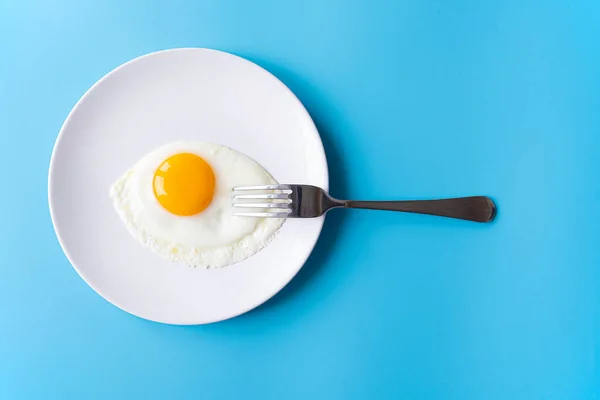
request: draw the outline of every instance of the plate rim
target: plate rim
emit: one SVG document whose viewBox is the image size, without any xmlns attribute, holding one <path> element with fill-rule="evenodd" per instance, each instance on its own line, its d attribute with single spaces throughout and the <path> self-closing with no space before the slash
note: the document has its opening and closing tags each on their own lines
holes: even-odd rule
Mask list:
<svg viewBox="0 0 600 400">
<path fill-rule="evenodd" d="M 129 314 L 139 318 L 163 324 L 189 326 L 209 324 L 231 319 L 246 313 L 260 306 L 270 300 L 288 285 L 304 266 L 312 253 L 321 235 L 325 216 L 314 218 L 319 220 L 318 231 L 313 242 L 306 246 L 306 250 L 298 267 L 293 270 L 280 287 L 260 300 L 239 311 L 234 312 L 220 318 L 195 322 L 182 322 L 164 321 L 136 314 L 117 302 L 91 282 L 73 260 L 71 255 L 67 249 L 64 240 L 58 227 L 54 209 L 56 205 L 53 199 L 53 182 L 55 178 L 54 169 L 58 149 L 64 137 L 66 129 L 84 100 L 102 83 L 120 70 L 144 59 L 173 52 L 212 52 L 221 53 L 258 68 L 273 78 L 278 85 L 291 96 L 305 115 L 307 123 L 310 125 L 313 138 L 318 146 L 320 162 L 323 166 L 323 190 L 329 190 L 329 167 L 322 138 L 311 116 L 306 108 L 291 89 L 271 72 L 259 65 L 245 58 L 229 52 L 215 49 L 196 47 L 179 47 L 160 50 L 141 55 L 117 66 L 97 80 L 93 85 L 88 88 L 71 109 L 61 126 L 53 147 L 48 168 L 48 203 L 53 229 L 63 252 L 70 264 L 80 277 L 93 291 L 110 304 Z"/>
</svg>

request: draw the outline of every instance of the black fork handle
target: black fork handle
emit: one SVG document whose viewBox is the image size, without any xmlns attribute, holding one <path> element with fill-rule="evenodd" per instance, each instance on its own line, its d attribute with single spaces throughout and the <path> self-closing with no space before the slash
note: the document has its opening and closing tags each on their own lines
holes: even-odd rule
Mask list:
<svg viewBox="0 0 600 400">
<path fill-rule="evenodd" d="M 483 196 L 455 198 L 433 200 L 390 201 L 347 201 L 343 203 L 344 208 L 352 208 L 394 211 L 433 215 L 479 222 L 489 222 L 494 219 L 496 212 L 496 207 L 494 203 L 490 198 Z"/>
</svg>

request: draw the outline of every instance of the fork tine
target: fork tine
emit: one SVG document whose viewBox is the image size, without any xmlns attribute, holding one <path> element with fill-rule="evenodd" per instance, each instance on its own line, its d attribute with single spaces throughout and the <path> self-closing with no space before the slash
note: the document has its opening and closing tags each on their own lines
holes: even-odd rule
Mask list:
<svg viewBox="0 0 600 400">
<path fill-rule="evenodd" d="M 288 185 L 263 185 L 261 186 L 245 186 L 237 187 L 233 188 L 233 191 L 247 191 L 268 190 L 279 190 L 291 193 L 291 191 Z"/>
<path fill-rule="evenodd" d="M 245 213 L 247 212 L 241 213 L 233 213 L 234 216 L 247 217 L 253 217 L 274 218 L 286 218 L 288 217 L 291 210 L 287 211 L 289 212 L 264 212 L 250 213 L 252 212 Z"/>
<path fill-rule="evenodd" d="M 262 194 L 240 195 L 234 195 L 234 200 L 241 199 L 289 199 L 289 194 L 283 193 L 279 194 Z"/>
<path fill-rule="evenodd" d="M 235 203 L 232 205 L 233 207 L 248 208 L 272 208 L 289 209 L 289 204 L 291 203 L 288 202 L 284 203 Z"/>
</svg>

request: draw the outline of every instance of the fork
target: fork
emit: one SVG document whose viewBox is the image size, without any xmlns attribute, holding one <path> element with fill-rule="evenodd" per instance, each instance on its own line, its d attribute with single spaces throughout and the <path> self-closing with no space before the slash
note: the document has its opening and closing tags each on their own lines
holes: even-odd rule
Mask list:
<svg viewBox="0 0 600 400">
<path fill-rule="evenodd" d="M 489 222 L 494 219 L 496 212 L 496 206 L 490 198 L 481 196 L 428 200 L 384 201 L 362 201 L 340 200 L 333 198 L 324 190 L 318 187 L 307 185 L 284 184 L 280 185 L 249 186 L 233 188 L 233 215 L 245 217 L 282 218 L 312 218 L 321 216 L 331 209 L 336 208 L 347 208 L 381 210 L 396 211 L 441 216 L 478 222 Z"/>
</svg>

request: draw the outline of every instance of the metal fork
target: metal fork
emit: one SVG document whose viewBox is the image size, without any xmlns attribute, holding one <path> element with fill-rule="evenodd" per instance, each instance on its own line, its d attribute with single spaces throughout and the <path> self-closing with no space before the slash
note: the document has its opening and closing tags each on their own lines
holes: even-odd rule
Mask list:
<svg viewBox="0 0 600 400">
<path fill-rule="evenodd" d="M 496 206 L 490 198 L 482 196 L 427 200 L 391 201 L 356 201 L 335 199 L 322 189 L 314 186 L 306 185 L 283 184 L 276 185 L 237 187 L 233 189 L 233 214 L 237 216 L 277 218 L 311 218 L 320 216 L 333 208 L 351 208 L 396 211 L 433 215 L 479 222 L 489 222 L 494 219 L 496 212 Z"/>
</svg>

